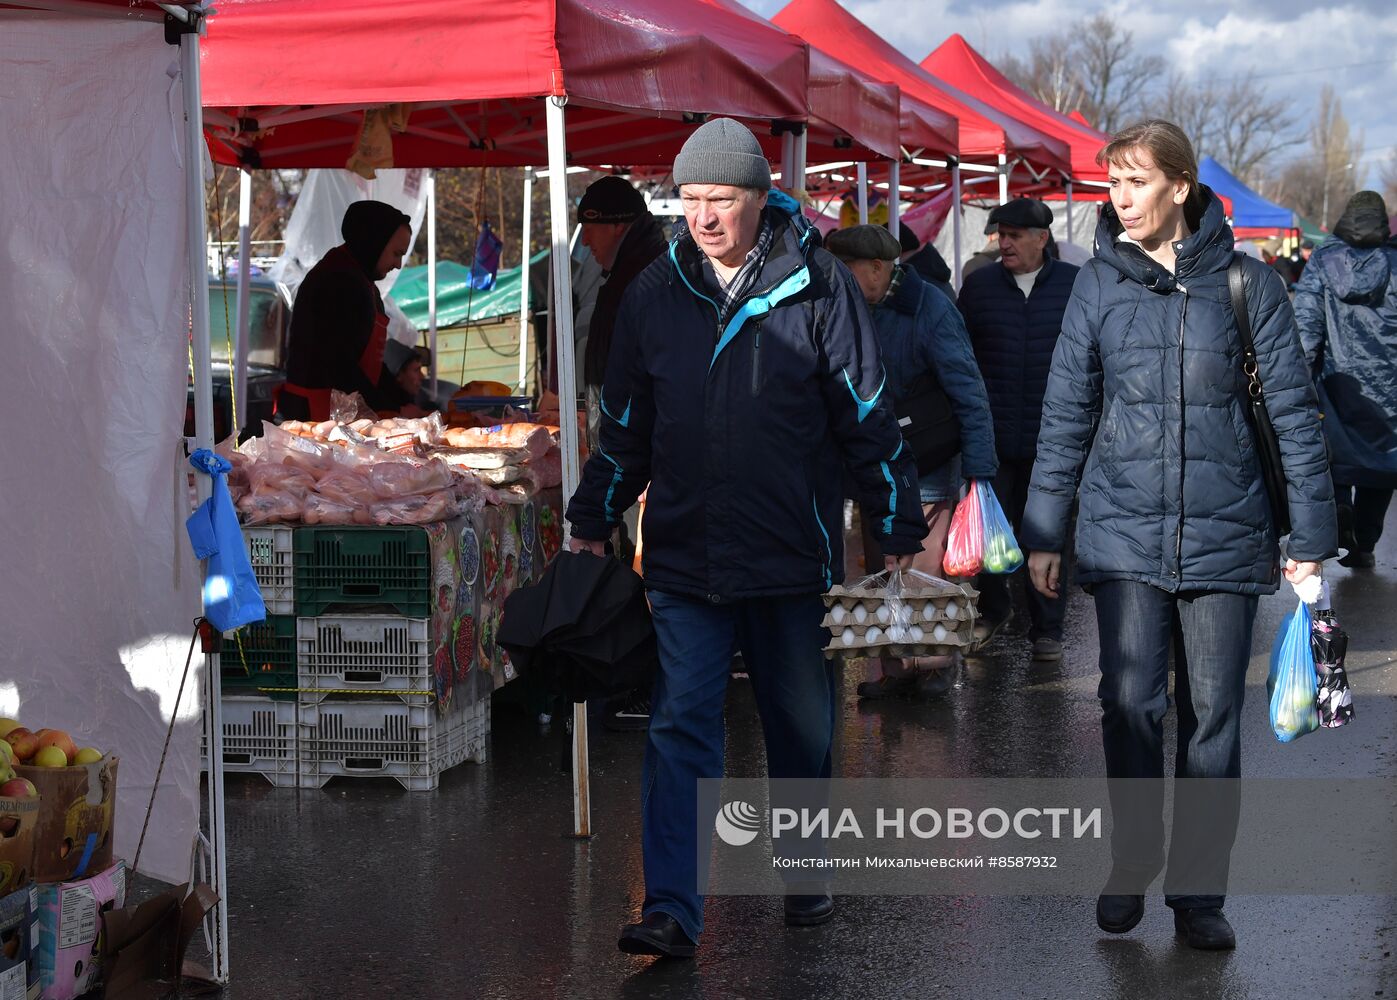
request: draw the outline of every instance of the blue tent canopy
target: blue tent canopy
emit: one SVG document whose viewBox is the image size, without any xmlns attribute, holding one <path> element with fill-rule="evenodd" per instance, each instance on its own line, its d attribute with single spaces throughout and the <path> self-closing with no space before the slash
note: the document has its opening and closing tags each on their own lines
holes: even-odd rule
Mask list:
<svg viewBox="0 0 1397 1000">
<path fill-rule="evenodd" d="M 1211 157 L 1203 157 L 1199 164 L 1200 180 L 1216 192 L 1230 199 L 1233 204 L 1233 225 L 1235 229 L 1265 229 L 1290 230 L 1297 226 L 1295 214 L 1292 210 L 1268 201 L 1249 188 Z"/>
</svg>

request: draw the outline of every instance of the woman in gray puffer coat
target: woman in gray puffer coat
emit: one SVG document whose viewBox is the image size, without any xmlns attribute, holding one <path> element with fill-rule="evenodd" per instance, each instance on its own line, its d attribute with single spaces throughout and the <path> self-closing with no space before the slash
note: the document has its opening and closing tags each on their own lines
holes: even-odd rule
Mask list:
<svg viewBox="0 0 1397 1000">
<path fill-rule="evenodd" d="M 1101 213 L 1093 259 L 1083 267 L 1073 290 L 1052 365 L 1021 542 L 1030 551 L 1029 574 L 1038 590 L 1054 596 L 1071 505 L 1080 485 L 1076 575 L 1095 598 L 1099 630 L 1103 740 L 1108 777 L 1158 781 L 1112 783 L 1114 869 L 1096 909 L 1099 927 L 1112 933 L 1129 931 L 1143 914 L 1143 890 L 1164 866 L 1163 729 L 1172 648 L 1178 721 L 1177 778 L 1240 777 L 1240 718 L 1258 595 L 1276 591 L 1282 576 L 1277 537 L 1244 403 L 1246 386 L 1227 276 L 1235 242 L 1218 198 L 1199 183 L 1193 146 L 1175 124 L 1149 120 L 1120 132 L 1098 157 L 1110 172 L 1111 200 Z M 1291 526 L 1284 576 L 1293 583 L 1315 574 L 1337 548 L 1334 502 L 1313 385 L 1285 290 L 1276 274 L 1257 260 L 1240 258 L 1265 399 L 1279 441 Z M 1235 781 L 1180 786 L 1164 889 L 1179 933 L 1198 949 L 1232 948 L 1236 938 L 1221 910 L 1239 806 Z"/>
</svg>

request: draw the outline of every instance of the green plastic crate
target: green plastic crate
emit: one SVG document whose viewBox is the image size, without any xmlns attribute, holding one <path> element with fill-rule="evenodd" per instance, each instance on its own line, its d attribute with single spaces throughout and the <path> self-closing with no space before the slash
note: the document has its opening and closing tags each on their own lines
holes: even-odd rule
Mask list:
<svg viewBox="0 0 1397 1000">
<path fill-rule="evenodd" d="M 295 700 L 298 680 L 297 669 L 297 620 L 295 616 L 270 616 L 263 622 L 246 626 L 234 633 L 226 633 L 220 662 L 222 688 L 227 694 L 244 695 L 262 694 L 277 701 Z"/>
<path fill-rule="evenodd" d="M 372 608 L 413 618 L 429 618 L 432 610 L 430 541 L 424 528 L 414 526 L 389 527 L 303 527 L 296 530 L 293 541 L 297 614 L 302 617 L 315 617 L 336 612 L 362 612 Z"/>
</svg>

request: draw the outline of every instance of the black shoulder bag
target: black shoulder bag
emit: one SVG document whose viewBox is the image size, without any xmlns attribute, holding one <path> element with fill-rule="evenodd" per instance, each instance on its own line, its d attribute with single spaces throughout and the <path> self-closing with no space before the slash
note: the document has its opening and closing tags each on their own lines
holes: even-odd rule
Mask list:
<svg viewBox="0 0 1397 1000">
<path fill-rule="evenodd" d="M 934 372 L 926 371 L 912 380 L 901 398 L 895 402 L 894 411 L 905 441 L 915 460 L 919 475 L 927 475 L 937 470 L 961 452 L 961 428 L 952 403 Z"/>
<path fill-rule="evenodd" d="M 1254 439 L 1263 481 L 1269 498 L 1273 520 L 1278 538 L 1289 534 L 1291 527 L 1289 517 L 1287 486 L 1277 436 L 1266 405 L 1263 386 L 1260 377 L 1247 300 L 1241 255 L 1236 255 L 1228 269 L 1228 283 L 1232 307 L 1242 346 L 1242 371 L 1246 381 L 1245 411 L 1254 433 Z"/>
</svg>

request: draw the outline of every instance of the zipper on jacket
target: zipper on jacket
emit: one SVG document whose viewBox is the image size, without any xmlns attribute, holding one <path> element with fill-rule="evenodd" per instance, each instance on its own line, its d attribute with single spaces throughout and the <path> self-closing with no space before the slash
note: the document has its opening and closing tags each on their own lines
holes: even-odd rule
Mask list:
<svg viewBox="0 0 1397 1000">
<path fill-rule="evenodd" d="M 751 392 L 754 397 L 759 394 L 761 383 L 761 358 L 760 349 L 762 326 L 762 322 L 759 318 L 755 324 L 752 369 Z"/>
<path fill-rule="evenodd" d="M 1184 509 L 1183 502 L 1184 494 L 1186 442 L 1186 412 L 1184 390 L 1185 366 L 1184 351 L 1185 331 L 1188 297 L 1187 290 L 1179 285 L 1183 300 L 1180 319 L 1179 336 L 1180 412 L 1179 469 L 1179 519 L 1176 537 L 1176 561 L 1174 575 L 1176 580 L 1182 580 L 1182 537 L 1184 525 Z"/>
</svg>

